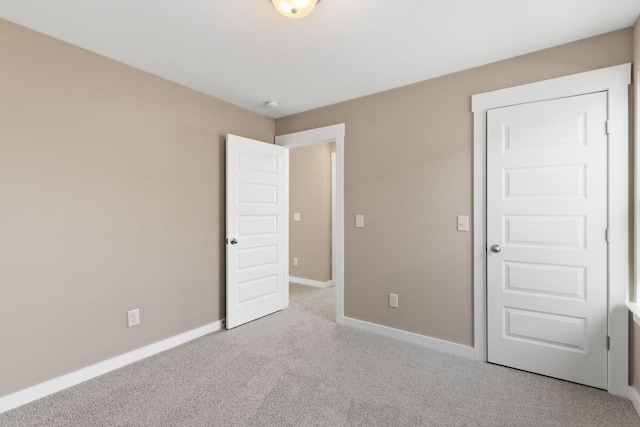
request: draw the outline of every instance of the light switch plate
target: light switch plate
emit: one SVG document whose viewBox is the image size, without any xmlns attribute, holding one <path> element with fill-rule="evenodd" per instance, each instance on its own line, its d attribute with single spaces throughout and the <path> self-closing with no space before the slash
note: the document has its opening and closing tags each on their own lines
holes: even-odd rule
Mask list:
<svg viewBox="0 0 640 427">
<path fill-rule="evenodd" d="M 469 232 L 469 216 L 463 215 L 459 215 L 461 216 L 457 216 L 457 231 Z"/>
<path fill-rule="evenodd" d="M 397 308 L 399 307 L 398 300 L 398 294 L 394 293 L 389 293 L 389 307 L 393 308 Z"/>
<path fill-rule="evenodd" d="M 299 213 L 294 213 L 293 218 L 294 221 L 300 221 L 301 219 L 301 214 Z"/>
<path fill-rule="evenodd" d="M 356 224 L 356 228 L 364 228 L 364 215 L 360 214 L 359 214 L 355 216 Z"/>
</svg>

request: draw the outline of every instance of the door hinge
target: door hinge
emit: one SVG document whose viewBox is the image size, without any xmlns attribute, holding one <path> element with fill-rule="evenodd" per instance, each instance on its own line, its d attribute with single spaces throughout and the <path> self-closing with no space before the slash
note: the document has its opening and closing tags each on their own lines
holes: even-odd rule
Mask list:
<svg viewBox="0 0 640 427">
<path fill-rule="evenodd" d="M 606 228 L 605 231 L 605 238 L 607 243 L 610 243 L 610 233 L 609 228 Z"/>
<path fill-rule="evenodd" d="M 610 133 L 610 121 L 608 120 L 606 121 L 605 122 L 605 131 L 608 136 Z"/>
<path fill-rule="evenodd" d="M 610 336 L 607 336 L 606 339 L 606 348 L 609 352 L 610 348 Z"/>
</svg>

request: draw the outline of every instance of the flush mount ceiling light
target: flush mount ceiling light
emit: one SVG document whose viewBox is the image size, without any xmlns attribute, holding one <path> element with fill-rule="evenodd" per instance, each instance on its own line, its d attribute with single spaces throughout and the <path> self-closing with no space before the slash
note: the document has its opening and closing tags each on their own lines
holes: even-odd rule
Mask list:
<svg viewBox="0 0 640 427">
<path fill-rule="evenodd" d="M 270 0 L 279 13 L 289 18 L 301 18 L 308 15 L 312 12 L 316 5 L 321 0 Z"/>
</svg>

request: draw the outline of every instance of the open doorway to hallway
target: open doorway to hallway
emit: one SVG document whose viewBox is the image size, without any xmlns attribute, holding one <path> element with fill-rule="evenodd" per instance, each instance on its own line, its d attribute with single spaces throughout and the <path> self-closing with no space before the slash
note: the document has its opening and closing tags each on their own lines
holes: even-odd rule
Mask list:
<svg viewBox="0 0 640 427">
<path fill-rule="evenodd" d="M 289 265 L 290 285 L 289 292 L 291 304 L 300 304 L 323 317 L 335 321 L 335 309 L 336 303 L 332 246 L 335 212 L 335 157 L 336 145 L 334 141 L 305 146 L 290 148 L 289 162 Z"/>
<path fill-rule="evenodd" d="M 335 299 L 336 323 L 341 324 L 345 323 L 344 310 L 344 231 L 345 227 L 344 220 L 344 167 L 345 145 L 345 123 L 339 123 L 322 127 L 294 132 L 276 136 L 275 141 L 276 145 L 286 147 L 290 149 L 294 148 L 331 142 L 335 142 L 335 194 L 332 250 L 332 274 L 335 287 Z M 287 289 L 285 306 L 289 306 L 289 294 Z M 286 232 L 289 233 L 289 221 L 287 221 Z M 290 249 L 287 245 L 287 254 Z M 289 192 L 287 187 L 287 197 Z M 287 288 L 289 283 L 287 280 Z"/>
</svg>

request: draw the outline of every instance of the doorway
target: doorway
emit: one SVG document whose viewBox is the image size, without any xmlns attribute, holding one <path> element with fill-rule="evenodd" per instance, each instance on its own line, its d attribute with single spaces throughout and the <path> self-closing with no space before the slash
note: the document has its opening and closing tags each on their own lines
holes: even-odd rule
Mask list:
<svg viewBox="0 0 640 427">
<path fill-rule="evenodd" d="M 335 143 L 335 211 L 332 230 L 331 246 L 332 262 L 332 279 L 336 289 L 336 323 L 344 323 L 344 194 L 344 142 L 345 124 L 337 124 L 329 126 L 283 135 L 276 137 L 276 144 L 288 148 L 302 147 L 326 143 Z M 289 303 L 287 288 L 286 306 Z"/>
<path fill-rule="evenodd" d="M 333 176 L 332 171 L 332 156 L 335 152 L 335 142 L 289 148 L 289 266 L 290 282 L 322 288 L 334 286 L 332 275 L 332 236 L 334 203 L 332 199 Z"/>
<path fill-rule="evenodd" d="M 335 288 L 333 280 L 332 244 L 333 212 L 335 205 L 332 195 L 334 177 L 332 163 L 335 152 L 335 141 L 289 148 L 289 289 L 290 303 L 304 308 L 319 316 L 334 322 L 336 305 Z"/>
</svg>

